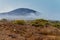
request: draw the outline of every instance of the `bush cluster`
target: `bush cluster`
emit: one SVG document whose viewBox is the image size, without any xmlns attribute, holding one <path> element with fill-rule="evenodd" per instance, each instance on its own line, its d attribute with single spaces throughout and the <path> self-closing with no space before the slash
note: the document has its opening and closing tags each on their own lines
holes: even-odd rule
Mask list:
<svg viewBox="0 0 60 40">
<path fill-rule="evenodd" d="M 33 26 L 38 27 L 40 26 L 41 27 L 47 26 L 52 24 L 48 21 L 43 19 L 37 19 L 31 22 L 32 27 Z"/>
<path fill-rule="evenodd" d="M 23 20 L 16 20 L 12 22 L 15 24 L 24 25 L 25 23 L 25 21 Z"/>
</svg>

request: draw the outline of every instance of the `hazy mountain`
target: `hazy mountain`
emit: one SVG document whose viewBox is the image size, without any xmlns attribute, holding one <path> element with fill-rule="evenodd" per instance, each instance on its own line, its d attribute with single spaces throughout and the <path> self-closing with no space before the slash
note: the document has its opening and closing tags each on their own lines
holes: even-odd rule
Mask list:
<svg viewBox="0 0 60 40">
<path fill-rule="evenodd" d="M 12 11 L 4 13 L 0 13 L 0 19 L 4 19 L 2 18 L 9 19 L 33 19 L 37 18 L 40 14 L 40 13 L 34 10 L 26 8 L 19 8 L 17 9 L 16 9 Z"/>
</svg>

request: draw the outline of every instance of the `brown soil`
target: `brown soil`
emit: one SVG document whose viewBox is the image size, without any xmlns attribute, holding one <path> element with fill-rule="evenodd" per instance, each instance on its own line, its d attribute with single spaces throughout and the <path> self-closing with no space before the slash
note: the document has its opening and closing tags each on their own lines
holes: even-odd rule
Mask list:
<svg viewBox="0 0 60 40">
<path fill-rule="evenodd" d="M 7 22 L 0 22 L 0 40 L 60 40 L 60 29 L 50 26 L 49 27 L 45 27 L 41 28 L 42 27 L 36 27 L 29 25 L 20 25 L 14 24 Z"/>
</svg>

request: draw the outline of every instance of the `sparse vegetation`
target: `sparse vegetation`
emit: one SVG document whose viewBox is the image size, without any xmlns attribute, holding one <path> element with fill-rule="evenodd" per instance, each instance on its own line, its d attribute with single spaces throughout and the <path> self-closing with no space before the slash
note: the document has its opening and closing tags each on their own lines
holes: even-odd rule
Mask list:
<svg viewBox="0 0 60 40">
<path fill-rule="evenodd" d="M 9 39 L 12 40 L 12 39 L 20 40 L 21 39 L 21 40 L 60 40 L 60 22 L 59 21 L 50 21 L 50 20 L 44 20 L 44 19 L 36 19 L 36 20 L 31 20 L 31 21 L 29 20 L 29 22 L 24 20 L 13 20 L 13 21 L 10 21 L 8 22 L 8 20 L 6 22 L 5 21 L 0 22 L 0 37 L 2 37 L 2 38 L 0 38 L 1 39 L 3 38 L 5 40 L 5 39 L 8 39 L 9 40 Z M 5 20 L 5 19 L 4 19 Z M 2 36 L 1 36 L 2 35 Z"/>
<path fill-rule="evenodd" d="M 32 20 L 31 25 L 37 27 L 42 27 L 47 26 L 52 24 L 48 21 L 43 19 L 37 19 L 33 21 Z"/>
<path fill-rule="evenodd" d="M 31 25 L 37 27 L 42 27 L 46 26 L 44 27 L 51 26 L 55 27 L 60 28 L 60 22 L 58 21 L 53 21 L 41 19 L 37 19 L 32 21 L 31 20 Z"/>
<path fill-rule="evenodd" d="M 25 23 L 25 21 L 23 20 L 14 20 L 13 23 L 15 24 L 24 25 Z"/>
</svg>

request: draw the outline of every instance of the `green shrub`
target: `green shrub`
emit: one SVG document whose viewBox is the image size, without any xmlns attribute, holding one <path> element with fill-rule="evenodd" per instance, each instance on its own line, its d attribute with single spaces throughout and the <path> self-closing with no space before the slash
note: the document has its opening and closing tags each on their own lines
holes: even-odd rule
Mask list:
<svg viewBox="0 0 60 40">
<path fill-rule="evenodd" d="M 33 23 L 32 26 L 39 27 L 39 26 L 43 26 L 43 24 L 39 24 Z"/>
<path fill-rule="evenodd" d="M 60 28 L 60 21 L 54 21 L 53 23 L 52 21 L 52 26 L 58 28 Z"/>
<path fill-rule="evenodd" d="M 59 28 L 60 28 L 60 24 L 55 24 L 52 26 Z"/>
<path fill-rule="evenodd" d="M 13 21 L 14 24 L 18 24 L 23 25 L 25 24 L 25 21 L 23 20 L 17 20 Z"/>
<path fill-rule="evenodd" d="M 32 26 L 39 27 L 39 26 L 42 27 L 44 26 L 46 20 L 41 19 L 37 19 L 31 22 Z"/>
<path fill-rule="evenodd" d="M 42 27 L 46 26 L 47 27 L 51 25 L 52 24 L 48 21 L 43 19 L 35 19 L 37 20 L 33 20 L 31 23 L 32 26 L 38 27 Z"/>
</svg>

